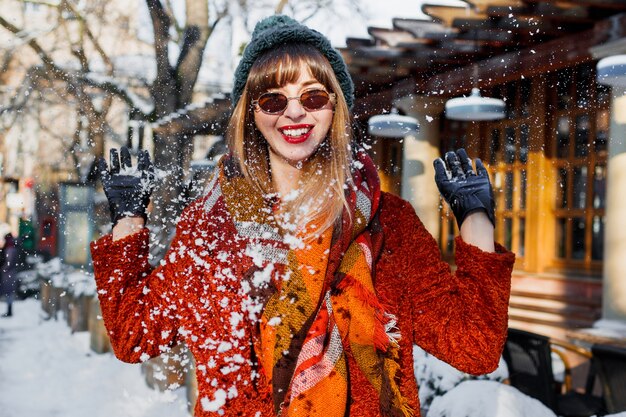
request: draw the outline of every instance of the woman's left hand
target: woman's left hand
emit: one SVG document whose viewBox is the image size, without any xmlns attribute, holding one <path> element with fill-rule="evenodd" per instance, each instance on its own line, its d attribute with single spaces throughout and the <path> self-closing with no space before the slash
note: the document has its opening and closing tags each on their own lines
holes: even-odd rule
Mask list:
<svg viewBox="0 0 626 417">
<path fill-rule="evenodd" d="M 447 152 L 445 156 L 445 163 L 441 158 L 437 158 L 434 162 L 436 184 L 441 194 L 451 207 L 460 229 L 466 218 L 473 212 L 480 211 L 485 213 L 491 224 L 495 226 L 495 203 L 492 189 L 487 170 L 479 159 L 475 159 L 476 171 L 472 168 L 472 162 L 465 150 L 461 148 L 454 152 Z"/>
</svg>

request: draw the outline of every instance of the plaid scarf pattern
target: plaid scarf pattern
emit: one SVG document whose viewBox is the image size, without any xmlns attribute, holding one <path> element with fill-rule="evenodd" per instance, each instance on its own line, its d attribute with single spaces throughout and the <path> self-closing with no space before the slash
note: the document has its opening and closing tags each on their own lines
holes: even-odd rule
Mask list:
<svg viewBox="0 0 626 417">
<path fill-rule="evenodd" d="M 333 226 L 313 239 L 306 239 L 281 228 L 270 200 L 262 196 L 246 181 L 232 158 L 225 156 L 207 188 L 205 208 L 209 212 L 219 206 L 229 215 L 237 235 L 231 238 L 245 242 L 245 256 L 251 257 L 253 266 L 243 273 L 239 280 L 244 295 L 242 315 L 248 319 L 254 329 L 252 353 L 260 365 L 259 370 L 271 385 L 274 410 L 278 416 L 344 416 L 349 407 L 349 375 L 347 355 L 352 355 L 360 370 L 379 394 L 380 411 L 383 416 L 400 417 L 414 415 L 397 384 L 399 337 L 394 316 L 387 312 L 374 290 L 374 265 L 382 246 L 382 233 L 378 220 L 380 189 L 378 175 L 371 159 L 366 154 L 358 154 L 355 163 L 359 168 L 354 170 L 352 187 L 346 191 L 348 206 Z"/>
</svg>

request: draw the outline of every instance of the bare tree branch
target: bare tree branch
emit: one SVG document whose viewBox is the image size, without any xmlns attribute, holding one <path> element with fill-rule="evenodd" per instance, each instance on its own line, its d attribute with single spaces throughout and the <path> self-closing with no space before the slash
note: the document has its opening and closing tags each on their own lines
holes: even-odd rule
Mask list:
<svg viewBox="0 0 626 417">
<path fill-rule="evenodd" d="M 91 30 L 90 29 L 85 18 L 70 1 L 64 0 L 60 4 L 65 7 L 79 20 L 82 30 L 90 41 L 102 59 L 107 69 L 107 73 L 112 76 L 114 68 L 108 55 L 103 49 Z"/>
<path fill-rule="evenodd" d="M 171 24 L 170 19 L 159 0 L 146 0 L 147 5 L 153 25 L 154 33 L 154 44 L 157 67 L 157 80 L 170 80 L 172 77 L 172 69 L 169 63 L 169 29 Z"/>
<path fill-rule="evenodd" d="M 23 3 L 28 3 L 40 5 L 44 5 L 50 7 L 56 8 L 60 4 L 41 0 L 22 0 Z"/>
<path fill-rule="evenodd" d="M 276 14 L 282 14 L 285 7 L 288 3 L 288 0 L 280 0 L 276 6 L 274 12 Z"/>
<path fill-rule="evenodd" d="M 92 87 L 93 87 L 114 95 L 121 99 L 129 106 L 130 110 L 142 114 L 146 118 L 152 118 L 152 115 L 144 113 L 136 104 L 135 100 L 129 93 L 129 91 L 122 87 L 112 80 L 96 80 L 90 77 L 81 77 L 79 74 L 79 80 Z"/>
<path fill-rule="evenodd" d="M 306 17 L 301 20 L 302 24 L 306 22 L 312 18 L 321 10 L 328 7 L 332 2 L 332 0 L 316 0 L 311 5 L 313 10 Z"/>
<path fill-rule="evenodd" d="M 172 39 L 176 42 L 179 42 L 184 32 L 184 28 L 176 18 L 173 11 L 173 6 L 171 0 L 165 0 L 165 11 L 169 17 L 171 23 L 172 21 L 177 35 L 176 39 Z"/>
<path fill-rule="evenodd" d="M 52 59 L 44 50 L 35 39 L 30 39 L 27 43 L 38 55 L 42 61 L 45 67 L 57 77 L 62 79 L 63 77 L 67 77 L 68 74 L 56 65 Z M 0 25 L 11 32 L 19 38 L 22 38 L 24 35 L 23 31 L 18 28 L 9 22 L 0 15 Z"/>
<path fill-rule="evenodd" d="M 196 82 L 200 67 L 202 62 L 203 54 L 207 41 L 210 35 L 208 0 L 186 0 L 186 22 L 185 33 L 181 50 L 176 67 L 176 72 L 180 90 L 179 106 L 185 106 L 191 102 L 193 88 Z"/>
<path fill-rule="evenodd" d="M 69 92 L 76 96 L 81 95 L 81 87 L 77 84 L 83 83 L 91 87 L 100 89 L 105 92 L 113 94 L 122 100 L 133 110 L 143 114 L 143 112 L 137 107 L 135 102 L 127 90 L 109 80 L 99 81 L 87 76 L 83 74 L 67 71 L 57 65 L 53 60 L 43 49 L 35 39 L 30 39 L 27 43 L 38 55 L 42 61 L 45 68 L 48 72 L 47 75 L 51 75 L 55 79 L 67 83 Z M 0 25 L 19 37 L 24 36 L 24 32 L 0 16 Z M 73 51 L 80 56 L 81 52 Z M 86 56 L 81 58 L 86 60 Z"/>
<path fill-rule="evenodd" d="M 7 73 L 9 66 L 13 56 L 13 50 L 12 50 L 8 48 L 4 51 L 3 50 L 0 66 L 0 76 Z"/>
</svg>

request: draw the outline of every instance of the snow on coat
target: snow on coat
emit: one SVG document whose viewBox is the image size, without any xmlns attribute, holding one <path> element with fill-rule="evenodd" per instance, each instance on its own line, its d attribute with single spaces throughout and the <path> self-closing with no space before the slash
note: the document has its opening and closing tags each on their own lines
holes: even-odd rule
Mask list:
<svg viewBox="0 0 626 417">
<path fill-rule="evenodd" d="M 207 196 L 194 202 L 184 211 L 178 224 L 176 236 L 168 252 L 157 268 L 152 270 L 148 262 L 148 229 L 115 242 L 110 234 L 91 244 L 94 269 L 103 316 L 116 356 L 125 362 L 141 362 L 167 351 L 175 344 L 184 341 L 195 358 L 199 395 L 194 415 L 201 417 L 217 415 L 230 416 L 273 416 L 270 382 L 255 374 L 251 359 L 243 356 L 245 340 L 238 347 L 220 340 L 220 333 L 245 332 L 245 324 L 232 308 L 235 303 L 218 287 L 252 264 L 241 242 L 223 239 L 225 229 L 233 226 L 224 221 L 226 214 L 205 211 Z M 435 356 L 462 371 L 472 374 L 484 374 L 496 369 L 506 337 L 508 303 L 514 255 L 496 243 L 496 253 L 484 252 L 456 237 L 456 271 L 452 273 L 448 264 L 442 260 L 437 243 L 422 224 L 409 203 L 391 194 L 383 193 L 380 221 L 384 236 L 382 252 L 375 265 L 376 290 L 398 320 L 397 326 L 403 336 L 400 340 L 400 388 L 418 417 L 420 409 L 413 369 L 412 346 L 416 344 Z M 376 392 L 348 354 L 351 402 L 349 414 L 354 417 L 382 417 Z M 243 389 L 223 390 L 225 381 L 230 381 Z M 225 363 L 215 363 L 219 350 Z"/>
</svg>

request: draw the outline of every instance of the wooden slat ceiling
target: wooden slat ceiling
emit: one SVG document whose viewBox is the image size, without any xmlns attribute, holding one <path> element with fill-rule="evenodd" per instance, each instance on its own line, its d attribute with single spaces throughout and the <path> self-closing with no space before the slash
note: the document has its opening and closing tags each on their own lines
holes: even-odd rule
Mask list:
<svg viewBox="0 0 626 417">
<path fill-rule="evenodd" d="M 428 20 L 397 18 L 393 19 L 391 28 L 369 27 L 369 38 L 348 38 L 342 52 L 355 81 L 357 96 L 389 88 L 390 84 L 409 78 L 423 80 L 432 75 L 512 52 L 531 49 L 536 45 L 592 29 L 596 23 L 617 14 L 626 13 L 626 0 L 467 0 L 465 8 L 432 4 L 423 4 L 422 11 L 429 16 Z"/>
</svg>

